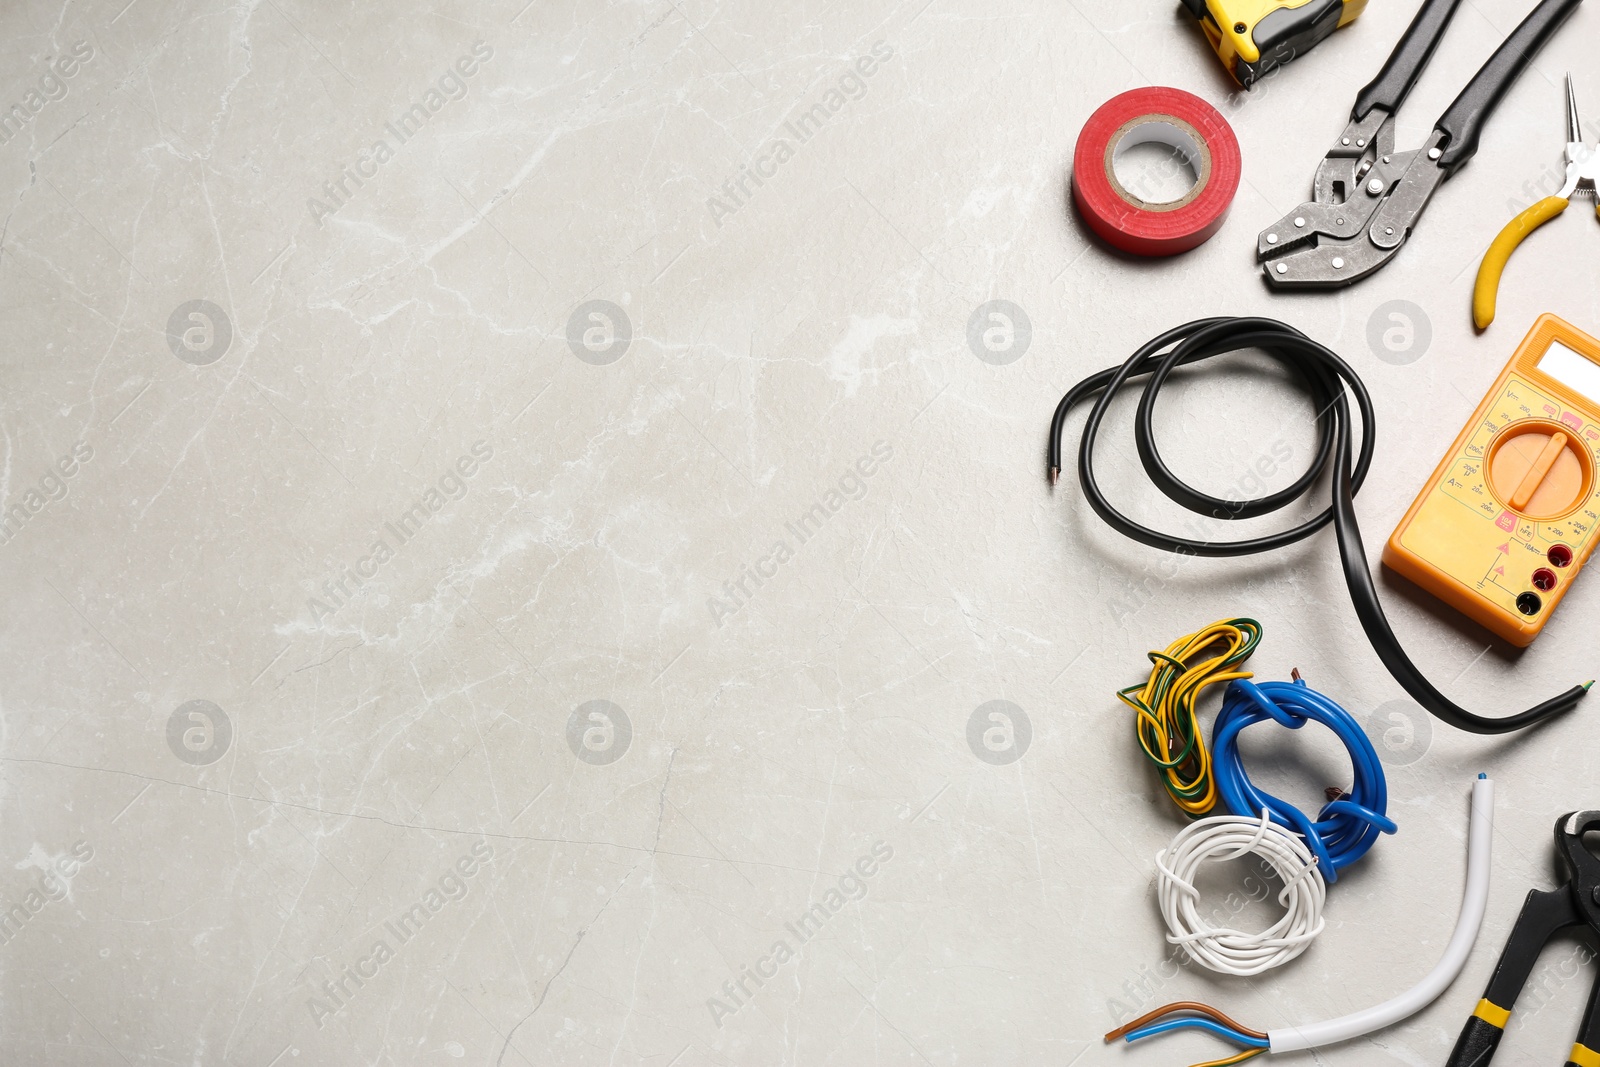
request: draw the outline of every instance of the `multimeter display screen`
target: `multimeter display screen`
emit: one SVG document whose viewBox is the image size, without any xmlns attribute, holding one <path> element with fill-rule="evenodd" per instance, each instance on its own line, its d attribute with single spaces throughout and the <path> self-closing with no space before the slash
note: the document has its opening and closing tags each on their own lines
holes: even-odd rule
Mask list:
<svg viewBox="0 0 1600 1067">
<path fill-rule="evenodd" d="M 1592 401 L 1600 404 L 1600 365 L 1557 341 L 1552 341 L 1546 353 L 1536 366 L 1540 371 Z"/>
</svg>

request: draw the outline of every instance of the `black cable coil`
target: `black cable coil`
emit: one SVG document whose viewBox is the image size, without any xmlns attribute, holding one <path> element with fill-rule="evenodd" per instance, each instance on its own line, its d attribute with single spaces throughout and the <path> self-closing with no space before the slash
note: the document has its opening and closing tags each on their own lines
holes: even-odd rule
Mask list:
<svg viewBox="0 0 1600 1067">
<path fill-rule="evenodd" d="M 1084 378 L 1062 398 L 1052 419 L 1048 450 L 1052 485 L 1060 475 L 1063 426 L 1071 410 L 1084 399 L 1098 395 L 1084 426 L 1077 464 L 1080 485 L 1091 506 L 1108 525 L 1135 541 L 1166 551 L 1196 556 L 1229 557 L 1262 553 L 1301 541 L 1333 523 L 1350 597 L 1369 641 L 1388 671 L 1413 699 L 1443 722 L 1472 733 L 1497 734 L 1518 730 L 1572 709 L 1589 691 L 1582 684 L 1522 712 L 1496 718 L 1475 714 L 1455 704 L 1430 683 L 1403 651 L 1383 611 L 1367 560 L 1353 502 L 1369 470 L 1374 450 L 1375 422 L 1370 396 L 1357 374 L 1336 353 L 1282 322 L 1263 318 L 1216 317 L 1189 322 L 1149 341 L 1120 366 Z M 1304 383 L 1317 407 L 1318 443 L 1316 457 L 1297 482 L 1278 492 L 1242 501 L 1217 498 L 1198 491 L 1175 476 L 1160 457 L 1154 438 L 1153 417 L 1157 396 L 1173 370 L 1224 354 L 1250 348 L 1259 349 Z M 1331 464 L 1332 499 L 1329 507 L 1300 525 L 1276 533 L 1235 541 L 1202 541 L 1174 536 L 1146 527 L 1122 514 L 1102 493 L 1094 473 L 1092 455 L 1096 437 L 1113 396 L 1131 380 L 1146 376 L 1134 430 L 1141 462 L 1152 483 L 1169 499 L 1193 512 L 1227 521 L 1268 515 L 1305 496 Z M 1351 397 L 1360 413 L 1360 455 L 1353 448 Z"/>
</svg>

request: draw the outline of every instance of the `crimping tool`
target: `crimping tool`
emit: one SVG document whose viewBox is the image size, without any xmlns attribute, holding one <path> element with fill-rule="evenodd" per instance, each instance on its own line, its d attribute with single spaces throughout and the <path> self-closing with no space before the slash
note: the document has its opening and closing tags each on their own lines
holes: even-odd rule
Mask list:
<svg viewBox="0 0 1600 1067">
<path fill-rule="evenodd" d="M 1199 22 L 1217 54 L 1237 82 L 1246 89 L 1277 68 L 1305 53 L 1339 28 L 1355 20 L 1365 8 L 1368 0 L 1181 0 Z"/>
<path fill-rule="evenodd" d="M 1445 112 L 1418 150 L 1396 152 L 1396 114 L 1441 40 L 1461 0 L 1426 0 L 1377 77 L 1359 93 L 1348 125 L 1317 168 L 1313 199 L 1260 233 L 1257 252 L 1269 284 L 1275 288 L 1332 288 L 1350 284 L 1382 268 L 1399 250 L 1438 187 L 1476 153 L 1484 125 L 1503 96 L 1582 0 L 1543 0 L 1511 34 Z"/>
<path fill-rule="evenodd" d="M 1514 1004 L 1547 942 L 1556 934 L 1572 927 L 1585 927 L 1600 935 L 1600 861 L 1583 843 L 1584 833 L 1600 830 L 1600 809 L 1564 814 L 1554 826 L 1556 846 L 1568 874 L 1567 883 L 1551 891 L 1530 890 L 1484 994 L 1457 1041 L 1446 1067 L 1487 1067 L 1496 1050 Z M 1594 1067 L 1600 1059 L 1600 981 L 1595 982 L 1577 1040 L 1567 1060 L 1568 1067 Z"/>
</svg>

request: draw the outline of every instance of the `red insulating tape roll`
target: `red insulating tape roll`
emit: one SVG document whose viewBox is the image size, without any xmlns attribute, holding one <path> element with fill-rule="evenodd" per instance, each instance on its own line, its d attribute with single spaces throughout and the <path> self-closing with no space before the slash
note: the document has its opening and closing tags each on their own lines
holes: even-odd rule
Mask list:
<svg viewBox="0 0 1600 1067">
<path fill-rule="evenodd" d="M 1117 250 L 1145 256 L 1165 256 L 1187 251 L 1205 242 L 1220 229 L 1237 191 L 1242 169 L 1238 139 L 1222 115 L 1210 104 L 1188 92 L 1166 87 L 1148 87 L 1125 92 L 1104 104 L 1089 118 L 1079 137 L 1074 155 L 1073 190 L 1079 212 L 1095 233 Z M 1167 203 L 1146 202 L 1124 188 L 1114 175 L 1113 160 L 1119 146 L 1154 140 L 1174 146 L 1186 155 L 1199 181 L 1184 198 Z"/>
</svg>

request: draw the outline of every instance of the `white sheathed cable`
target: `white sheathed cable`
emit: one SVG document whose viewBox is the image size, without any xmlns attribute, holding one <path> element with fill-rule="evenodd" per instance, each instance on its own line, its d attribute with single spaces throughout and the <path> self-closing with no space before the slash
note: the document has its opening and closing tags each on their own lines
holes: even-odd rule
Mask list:
<svg viewBox="0 0 1600 1067">
<path fill-rule="evenodd" d="M 1492 780 L 1480 775 L 1473 786 L 1468 839 L 1467 882 L 1455 930 L 1437 966 L 1414 988 L 1382 1004 L 1329 1021 L 1268 1031 L 1271 1053 L 1297 1051 L 1334 1044 L 1384 1028 L 1411 1016 L 1437 998 L 1459 975 L 1478 936 L 1486 908 L 1490 878 L 1494 788 Z"/>
<path fill-rule="evenodd" d="M 1211 817 L 1189 824 L 1157 858 L 1157 898 L 1169 931 L 1167 941 L 1180 946 L 1193 960 L 1216 972 L 1241 976 L 1254 976 L 1290 961 L 1302 953 L 1325 926 L 1322 914 L 1326 884 L 1313 856 L 1298 836 L 1271 821 L 1264 810 L 1259 819 L 1231 815 Z M 1211 926 L 1199 912 L 1200 895 L 1194 884 L 1196 873 L 1206 862 L 1225 862 L 1249 854 L 1257 855 L 1285 886 L 1277 896 L 1286 913 L 1266 931 L 1252 932 Z"/>
</svg>

